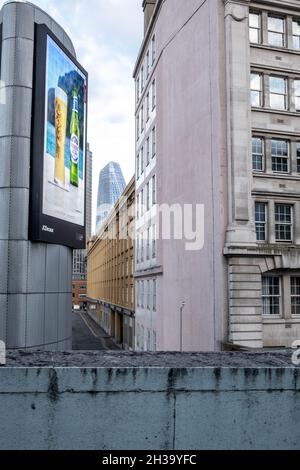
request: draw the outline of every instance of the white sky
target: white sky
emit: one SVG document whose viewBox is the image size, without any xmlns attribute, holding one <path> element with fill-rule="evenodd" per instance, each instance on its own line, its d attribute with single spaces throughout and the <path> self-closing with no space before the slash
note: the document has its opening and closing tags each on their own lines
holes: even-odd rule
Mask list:
<svg viewBox="0 0 300 470">
<path fill-rule="evenodd" d="M 142 0 L 33 0 L 31 1 L 43 9 L 59 23 L 71 37 L 76 50 L 78 60 L 89 73 L 89 99 L 88 138 L 94 158 L 93 179 L 93 226 L 95 222 L 96 205 L 99 171 L 110 161 L 116 161 L 120 163 L 126 182 L 128 182 L 134 173 L 135 156 L 134 151 L 135 140 L 134 135 L 135 122 L 134 117 L 134 83 L 132 77 L 134 65 L 142 39 L 143 29 Z M 6 1 L 0 0 L 0 9 Z"/>
</svg>

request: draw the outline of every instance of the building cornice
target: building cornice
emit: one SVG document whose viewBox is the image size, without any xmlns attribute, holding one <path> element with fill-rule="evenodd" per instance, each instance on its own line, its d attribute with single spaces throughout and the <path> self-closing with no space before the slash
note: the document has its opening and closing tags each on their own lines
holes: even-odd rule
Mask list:
<svg viewBox="0 0 300 470">
<path fill-rule="evenodd" d="M 161 8 L 163 3 L 163 0 L 157 0 L 156 5 L 154 9 L 153 14 L 143 40 L 142 44 L 138 53 L 137 61 L 136 62 L 133 73 L 133 78 L 135 78 L 137 73 L 144 54 L 147 45 L 151 36 L 152 31 L 155 24 Z"/>
<path fill-rule="evenodd" d="M 261 5 L 279 8 L 283 9 L 285 8 L 289 9 L 298 10 L 300 14 L 300 7 L 299 0 L 251 0 L 251 4 L 257 5 Z"/>
</svg>

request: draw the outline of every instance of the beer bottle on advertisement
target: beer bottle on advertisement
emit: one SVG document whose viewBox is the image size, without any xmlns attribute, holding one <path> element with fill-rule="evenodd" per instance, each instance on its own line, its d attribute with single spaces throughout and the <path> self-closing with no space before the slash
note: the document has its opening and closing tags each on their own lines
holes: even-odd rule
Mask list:
<svg viewBox="0 0 300 470">
<path fill-rule="evenodd" d="M 79 160 L 79 148 L 80 136 L 79 127 L 78 104 L 78 93 L 76 89 L 74 89 L 73 94 L 73 103 L 71 120 L 70 129 L 70 182 L 73 186 L 78 187 L 79 183 L 79 176 L 78 172 Z"/>
</svg>

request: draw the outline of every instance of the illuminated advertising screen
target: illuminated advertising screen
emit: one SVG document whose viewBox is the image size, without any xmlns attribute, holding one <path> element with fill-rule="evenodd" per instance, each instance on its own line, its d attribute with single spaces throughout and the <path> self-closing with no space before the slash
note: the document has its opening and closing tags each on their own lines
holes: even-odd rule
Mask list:
<svg viewBox="0 0 300 470">
<path fill-rule="evenodd" d="M 31 206 L 30 239 L 65 245 L 75 248 L 85 248 L 85 182 L 86 148 L 87 94 L 87 74 L 74 58 L 44 25 L 36 27 L 35 68 L 35 94 L 34 98 L 32 170 L 31 177 Z"/>
</svg>

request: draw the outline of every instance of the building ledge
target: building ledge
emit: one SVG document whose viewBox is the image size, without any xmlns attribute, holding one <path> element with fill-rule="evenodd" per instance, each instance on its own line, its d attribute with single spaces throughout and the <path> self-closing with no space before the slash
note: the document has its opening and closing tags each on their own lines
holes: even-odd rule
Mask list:
<svg viewBox="0 0 300 470">
<path fill-rule="evenodd" d="M 275 245 L 271 244 L 267 244 L 259 245 L 255 246 L 256 247 L 250 246 L 244 246 L 246 247 L 238 246 L 225 246 L 224 251 L 224 256 L 281 256 L 284 254 L 289 254 L 300 255 L 300 246 L 296 246 L 289 244 L 277 244 Z"/>
<path fill-rule="evenodd" d="M 136 279 L 145 277 L 154 276 L 163 275 L 163 267 L 161 266 L 157 266 L 144 270 L 136 271 L 134 274 L 134 278 L 136 278 Z"/>
</svg>

